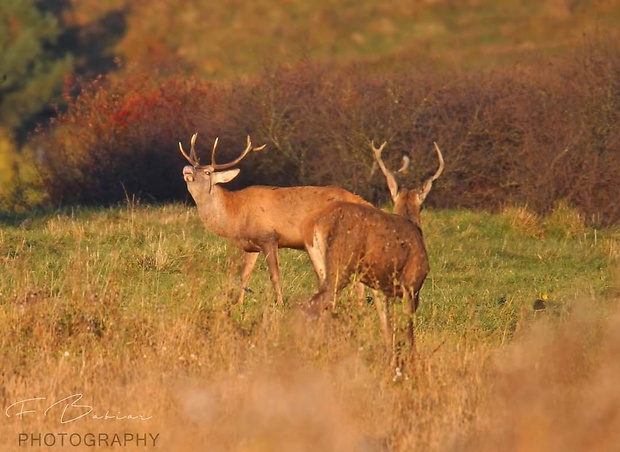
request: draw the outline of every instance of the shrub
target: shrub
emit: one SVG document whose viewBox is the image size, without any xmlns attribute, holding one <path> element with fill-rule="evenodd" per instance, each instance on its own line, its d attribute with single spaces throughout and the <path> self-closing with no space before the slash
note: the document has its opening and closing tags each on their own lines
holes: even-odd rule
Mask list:
<svg viewBox="0 0 620 452">
<path fill-rule="evenodd" d="M 249 84 L 239 85 L 228 103 L 251 107 L 230 118 L 230 129 L 239 128 L 240 123 L 261 133 L 273 151 L 258 159 L 252 181 L 279 185 L 335 183 L 351 189 L 376 202 L 387 201 L 387 192 L 379 175 L 370 176 L 373 164 L 368 142 L 389 140 L 385 156 L 395 166 L 403 153 L 409 154 L 414 162 L 408 184 L 415 185 L 435 168 L 436 163 L 432 148 L 433 141 L 437 141 L 445 154 L 447 167 L 428 203 L 435 206 L 477 208 L 499 210 L 511 205 L 526 205 L 537 214 L 549 213 L 559 201 L 576 208 L 591 225 L 608 225 L 620 222 L 620 130 L 618 109 L 613 106 L 620 104 L 620 48 L 615 41 L 603 37 L 587 42 L 570 57 L 556 60 L 551 64 L 494 70 L 489 72 L 444 74 L 416 72 L 374 74 L 353 66 L 338 69 L 307 63 L 271 71 Z"/>
<path fill-rule="evenodd" d="M 68 203 L 105 204 L 115 203 L 127 197 L 161 200 L 183 197 L 186 190 L 180 174 L 184 162 L 178 151 L 178 140 L 185 140 L 205 122 L 208 110 L 218 101 L 210 84 L 178 75 L 166 76 L 150 71 L 132 71 L 120 78 L 99 77 L 91 82 L 68 80 L 65 89 L 66 111 L 59 111 L 48 129 L 38 129 L 36 144 L 42 148 L 43 156 L 40 162 L 46 190 L 54 204 Z M 71 91 L 78 91 L 73 97 Z"/>
</svg>

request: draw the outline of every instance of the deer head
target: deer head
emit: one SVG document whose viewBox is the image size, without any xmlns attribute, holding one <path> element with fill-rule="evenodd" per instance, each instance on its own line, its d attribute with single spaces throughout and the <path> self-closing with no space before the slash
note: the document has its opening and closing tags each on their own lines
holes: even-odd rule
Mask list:
<svg viewBox="0 0 620 452">
<path fill-rule="evenodd" d="M 379 148 L 375 147 L 374 142 L 371 142 L 374 157 L 386 180 L 394 206 L 394 213 L 409 218 L 417 224 L 420 225 L 420 212 L 427 196 L 431 190 L 433 182 L 439 178 L 443 171 L 444 167 L 444 160 L 441 152 L 436 142 L 434 145 L 439 161 L 439 167 L 435 174 L 425 181 L 421 188 L 410 190 L 399 187 L 396 178 L 396 173 L 406 173 L 410 163 L 409 157 L 403 155 L 403 163 L 400 169 L 394 173 L 387 169 L 381 157 L 382 152 L 387 142 L 383 142 Z"/>
<path fill-rule="evenodd" d="M 183 170 L 184 179 L 188 184 L 191 193 L 193 194 L 190 184 L 200 181 L 206 185 L 207 192 L 210 194 L 215 185 L 228 182 L 235 178 L 240 172 L 239 168 L 229 169 L 236 165 L 251 152 L 262 151 L 266 145 L 258 147 L 252 147 L 250 136 L 247 136 L 247 144 L 246 148 L 239 157 L 230 162 L 223 164 L 217 164 L 215 160 L 215 156 L 218 143 L 218 138 L 216 138 L 213 147 L 211 157 L 211 164 L 207 165 L 201 165 L 195 149 L 195 144 L 197 137 L 197 132 L 192 137 L 190 142 L 191 146 L 189 156 L 184 150 L 180 141 L 179 144 L 179 149 L 181 153 L 192 166 L 185 166 Z"/>
</svg>

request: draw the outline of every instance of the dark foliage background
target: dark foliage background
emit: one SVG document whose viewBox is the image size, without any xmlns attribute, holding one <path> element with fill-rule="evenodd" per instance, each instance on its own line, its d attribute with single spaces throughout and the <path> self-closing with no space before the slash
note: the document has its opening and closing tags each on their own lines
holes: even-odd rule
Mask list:
<svg viewBox="0 0 620 452">
<path fill-rule="evenodd" d="M 74 204 L 107 205 L 127 200 L 162 201 L 189 198 L 179 173 L 185 162 L 176 149 L 180 140 L 188 144 L 192 132 L 199 131 L 198 147 L 206 161 L 215 136 L 219 136 L 221 159 L 232 158 L 244 148 L 247 133 L 258 144 L 267 143 L 267 151 L 245 159 L 242 175 L 230 188 L 257 183 L 280 185 L 311 184 L 340 184 L 379 204 L 387 201 L 387 191 L 377 172 L 373 177 L 369 141 L 388 140 L 387 157 L 394 166 L 406 152 L 415 163 L 406 184 L 413 186 L 436 167 L 432 141 L 437 141 L 446 155 L 447 169 L 428 202 L 434 206 L 495 209 L 514 204 L 544 213 L 561 202 L 578 209 L 586 221 L 599 226 L 619 223 L 618 132 L 618 25 L 620 0 L 542 0 L 538 2 L 477 0 L 418 2 L 406 0 L 339 2 L 328 0 L 269 0 L 241 5 L 237 0 L 172 0 L 160 3 L 141 0 L 25 0 L 0 4 L 0 211 L 9 214 Z"/>
<path fill-rule="evenodd" d="M 77 203 L 111 204 L 132 196 L 148 200 L 187 199 L 180 168 L 186 163 L 178 151 L 178 140 L 188 145 L 192 132 L 199 131 L 197 150 L 207 162 L 214 137 L 219 137 L 219 160 L 233 159 L 245 146 L 246 134 L 257 144 L 267 143 L 266 150 L 243 161 L 240 184 L 296 185 L 301 184 L 339 184 L 377 203 L 386 202 L 388 193 L 378 173 L 371 177 L 372 159 L 368 142 L 388 140 L 385 156 L 394 167 L 405 152 L 413 159 L 412 170 L 405 184 L 414 186 L 437 168 L 432 142 L 436 141 L 444 152 L 447 168 L 428 201 L 430 206 L 496 209 L 512 204 L 526 206 L 536 212 L 547 212 L 561 201 L 577 208 L 588 222 L 599 226 L 620 222 L 620 135 L 618 106 L 620 102 L 620 49 L 614 40 L 600 37 L 545 65 L 531 65 L 473 73 L 406 70 L 378 74 L 362 70 L 354 64 L 339 67 L 311 62 L 283 65 L 242 81 L 212 83 L 179 73 L 167 74 L 141 69 L 128 70 L 121 79 L 101 77 L 91 82 L 68 81 L 65 91 L 66 112 L 59 112 L 49 128 L 41 128 L 37 136 L 46 191 L 52 204 Z"/>
</svg>

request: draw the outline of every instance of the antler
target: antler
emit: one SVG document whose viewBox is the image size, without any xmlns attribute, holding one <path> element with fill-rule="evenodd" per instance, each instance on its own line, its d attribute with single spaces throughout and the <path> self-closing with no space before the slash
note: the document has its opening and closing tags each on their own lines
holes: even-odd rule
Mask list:
<svg viewBox="0 0 620 452">
<path fill-rule="evenodd" d="M 212 153 L 212 161 L 211 165 L 213 166 L 214 170 L 220 170 L 227 169 L 237 164 L 247 155 L 251 152 L 255 152 L 263 150 L 266 146 L 266 144 L 259 147 L 252 147 L 250 136 L 248 134 L 247 139 L 247 147 L 240 156 L 231 162 L 224 164 L 215 164 L 215 153 L 217 145 L 217 138 L 215 142 Z"/>
<path fill-rule="evenodd" d="M 439 167 L 435 174 L 424 183 L 422 191 L 418 194 L 419 204 L 421 205 L 431 190 L 433 182 L 439 178 L 442 173 L 444 169 L 444 160 L 441 152 L 436 142 L 434 142 L 434 146 L 439 160 Z"/>
<path fill-rule="evenodd" d="M 211 160 L 211 165 L 214 170 L 220 170 L 227 169 L 237 164 L 249 153 L 263 150 L 267 146 L 265 145 L 258 147 L 252 147 L 252 146 L 249 134 L 247 137 L 247 147 L 240 156 L 231 162 L 224 164 L 215 164 L 215 155 L 218 142 L 218 138 L 215 139 L 212 151 Z M 183 149 L 181 142 L 179 142 L 179 147 L 180 151 L 190 164 L 195 167 L 199 166 L 199 159 L 196 153 L 195 146 L 197 136 L 196 132 L 191 139 L 191 146 L 189 156 Z"/>
<path fill-rule="evenodd" d="M 211 160 L 211 164 L 213 165 L 217 164 L 215 162 L 215 154 L 219 139 L 219 137 L 215 137 L 217 138 L 215 139 L 212 151 Z"/>
<path fill-rule="evenodd" d="M 381 155 L 384 148 L 388 141 L 384 141 L 381 146 L 377 149 L 374 144 L 374 141 L 371 141 L 371 147 L 373 151 L 375 159 L 378 165 L 385 177 L 387 181 L 388 186 L 393 201 L 395 202 L 399 190 L 398 185 L 395 178 L 393 173 L 388 170 L 382 160 Z M 402 169 L 407 167 L 409 163 L 408 164 L 408 159 L 404 161 Z"/>
<path fill-rule="evenodd" d="M 188 155 L 184 150 L 182 146 L 181 142 L 179 142 L 179 147 L 180 151 L 182 154 L 188 161 L 191 165 L 195 167 L 199 165 L 199 159 L 197 156 L 195 149 L 195 144 L 197 136 L 197 133 L 194 133 L 191 139 L 191 143 L 190 154 Z"/>
</svg>

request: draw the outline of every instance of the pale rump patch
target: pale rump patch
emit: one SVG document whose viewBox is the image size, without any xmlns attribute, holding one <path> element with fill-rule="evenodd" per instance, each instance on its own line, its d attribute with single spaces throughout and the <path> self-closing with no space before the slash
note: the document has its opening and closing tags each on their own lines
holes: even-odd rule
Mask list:
<svg viewBox="0 0 620 452">
<path fill-rule="evenodd" d="M 312 245 L 306 248 L 320 284 L 326 279 L 326 264 L 325 259 L 326 243 L 322 231 L 316 230 L 313 235 Z"/>
</svg>

